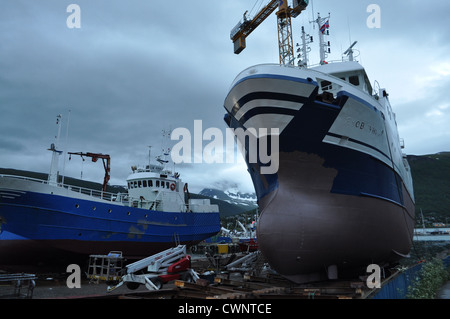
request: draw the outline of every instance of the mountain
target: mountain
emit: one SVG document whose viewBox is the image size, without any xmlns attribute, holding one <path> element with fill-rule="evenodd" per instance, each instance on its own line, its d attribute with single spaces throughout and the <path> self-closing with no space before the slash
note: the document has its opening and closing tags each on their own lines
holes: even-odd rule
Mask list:
<svg viewBox="0 0 450 319">
<path fill-rule="evenodd" d="M 210 198 L 213 204 L 216 200 L 219 205 L 219 209 L 225 209 L 224 211 L 220 210 L 222 217 L 227 217 L 244 213 L 253 210 L 257 209 L 257 203 L 256 194 L 252 193 L 242 193 L 236 188 L 230 188 L 224 191 L 222 190 L 210 188 L 206 188 L 200 191 L 198 195 L 203 196 Z M 226 208 L 232 208 L 230 210 Z"/>
<path fill-rule="evenodd" d="M 438 221 L 446 222 L 446 217 L 450 223 L 450 152 L 441 152 L 441 153 L 417 156 L 413 155 L 408 155 L 408 161 L 411 167 L 411 171 L 413 179 L 415 197 L 416 201 L 416 214 L 422 209 L 425 216 L 430 216 Z"/>
<path fill-rule="evenodd" d="M 256 203 L 257 199 L 255 193 L 242 193 L 236 188 L 228 189 L 224 191 L 218 189 L 206 188 L 199 192 L 200 196 L 201 195 L 207 196 L 213 198 L 222 200 L 228 202 L 232 204 L 248 206 L 252 207 L 257 205 Z"/>
</svg>

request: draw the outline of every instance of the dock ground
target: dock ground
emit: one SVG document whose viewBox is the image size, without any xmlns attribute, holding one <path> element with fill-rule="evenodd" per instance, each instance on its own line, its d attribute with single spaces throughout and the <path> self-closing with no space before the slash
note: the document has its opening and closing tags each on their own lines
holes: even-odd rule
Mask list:
<svg viewBox="0 0 450 319">
<path fill-rule="evenodd" d="M 89 280 L 83 280 L 81 283 L 81 288 L 68 288 L 64 281 L 54 280 L 50 280 L 47 282 L 42 280 L 38 280 L 33 292 L 33 299 L 69 299 L 95 297 L 118 295 L 134 292 L 149 291 L 143 286 L 134 291 L 130 290 L 125 286 L 120 287 L 116 290 L 110 293 L 107 292 L 107 285 L 104 283 L 94 284 L 96 283 L 89 283 Z"/>
</svg>

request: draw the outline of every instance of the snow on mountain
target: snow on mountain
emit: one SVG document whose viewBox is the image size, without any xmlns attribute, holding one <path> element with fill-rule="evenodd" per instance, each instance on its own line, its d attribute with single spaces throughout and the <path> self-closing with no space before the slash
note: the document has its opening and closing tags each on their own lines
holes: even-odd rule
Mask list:
<svg viewBox="0 0 450 319">
<path fill-rule="evenodd" d="M 248 201 L 256 204 L 257 199 L 256 198 L 256 194 L 254 193 L 242 193 L 236 188 L 232 188 L 225 191 L 224 192 L 227 196 L 233 199 L 240 200 Z"/>
<path fill-rule="evenodd" d="M 210 188 L 206 188 L 199 192 L 200 196 L 201 195 L 225 201 L 231 204 L 237 205 L 241 205 L 248 206 L 249 210 L 253 209 L 257 207 L 257 201 L 255 193 L 242 193 L 236 188 L 230 188 L 224 191 L 222 190 Z"/>
</svg>

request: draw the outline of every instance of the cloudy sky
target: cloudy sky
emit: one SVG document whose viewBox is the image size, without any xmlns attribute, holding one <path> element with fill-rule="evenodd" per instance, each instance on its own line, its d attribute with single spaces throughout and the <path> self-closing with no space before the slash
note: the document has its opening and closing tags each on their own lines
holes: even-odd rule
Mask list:
<svg viewBox="0 0 450 319">
<path fill-rule="evenodd" d="M 192 130 L 195 120 L 202 120 L 203 130 L 212 126 L 225 131 L 223 103 L 231 83 L 239 72 L 253 64 L 278 62 L 276 14 L 266 20 L 247 40 L 247 49 L 235 56 L 229 34 L 246 10 L 254 14 L 265 0 L 202 0 L 181 1 L 129 0 L 1 0 L 0 5 L 0 167 L 49 172 L 51 153 L 46 150 L 53 141 L 56 133 L 55 119 L 59 113 L 64 117 L 60 145 L 73 152 L 96 152 L 112 155 L 112 184 L 123 184 L 130 171 L 130 166 L 148 163 L 148 146 L 152 145 L 152 154 L 156 155 L 162 146 L 161 131 L 184 127 Z M 366 68 L 369 78 L 388 90 L 393 108 L 396 112 L 400 135 L 405 139 L 407 153 L 416 155 L 450 151 L 450 100 L 447 95 L 450 82 L 450 27 L 445 23 L 450 7 L 450 1 L 389 0 L 315 0 L 303 14 L 293 21 L 294 42 L 300 42 L 300 29 L 302 25 L 317 39 L 318 30 L 309 23 L 319 12 L 324 16 L 330 12 L 330 38 L 333 50 L 328 60 L 338 60 L 351 42 L 357 41 L 358 59 Z M 233 164 L 185 164 L 177 168 L 194 192 L 206 187 L 238 185 L 243 191 L 252 191 L 252 186 L 241 157 Z M 100 163 L 83 162 L 77 157 L 65 163 L 66 175 L 88 179 L 101 182 L 104 171 Z M 367 7 L 373 3 L 379 5 L 381 12 L 380 28 L 367 28 Z M 72 14 L 66 10 L 71 3 L 80 7 L 80 28 L 68 28 L 67 18 Z M 316 64 L 319 60 L 315 42 L 310 57 L 311 62 Z M 65 135 L 70 111 L 68 140 Z"/>
</svg>

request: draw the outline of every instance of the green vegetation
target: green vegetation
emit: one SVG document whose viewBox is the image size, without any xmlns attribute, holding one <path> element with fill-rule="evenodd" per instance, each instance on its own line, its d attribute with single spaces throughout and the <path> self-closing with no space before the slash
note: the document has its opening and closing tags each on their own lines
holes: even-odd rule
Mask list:
<svg viewBox="0 0 450 319">
<path fill-rule="evenodd" d="M 442 259 L 434 258 L 430 261 L 425 263 L 419 273 L 412 286 L 408 287 L 407 299 L 434 299 L 437 292 L 447 280 L 450 280 L 450 269 L 445 269 Z"/>
<path fill-rule="evenodd" d="M 223 216 L 221 213 L 221 225 L 227 229 L 231 230 L 235 230 L 242 231 L 242 230 L 238 225 L 237 227 L 237 223 L 238 219 L 243 225 L 245 225 L 249 224 L 256 220 L 256 217 L 258 213 L 258 209 L 253 209 L 242 213 L 238 215 L 233 215 Z"/>
<path fill-rule="evenodd" d="M 418 224 L 422 224 L 420 213 L 421 208 L 425 218 L 426 227 L 431 227 L 434 222 L 450 223 L 450 152 L 441 152 L 441 153 L 430 155 L 417 156 L 411 155 L 407 157 L 410 165 L 413 179 L 416 204 L 416 219 Z"/>
</svg>

